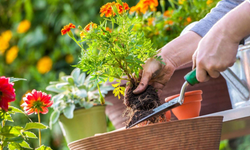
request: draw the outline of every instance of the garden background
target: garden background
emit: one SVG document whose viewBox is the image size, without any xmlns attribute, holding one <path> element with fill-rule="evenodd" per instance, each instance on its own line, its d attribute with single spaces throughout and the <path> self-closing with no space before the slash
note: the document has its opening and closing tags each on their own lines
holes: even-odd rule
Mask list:
<svg viewBox="0 0 250 150">
<path fill-rule="evenodd" d="M 81 52 L 79 47 L 67 36 L 62 36 L 60 32 L 63 26 L 69 23 L 84 26 L 91 22 L 98 23 L 101 18 L 99 12 L 101 6 L 112 1 L 108 0 L 84 0 L 80 1 L 74 0 L 0 0 L 0 76 L 24 78 L 28 81 L 20 81 L 15 83 L 14 87 L 16 90 L 16 101 L 10 104 L 19 108 L 22 103 L 22 97 L 33 89 L 49 92 L 44 89 L 48 86 L 50 81 L 57 81 L 61 73 L 69 74 L 74 69 L 73 65 L 78 63 Z M 200 19 L 214 7 L 218 0 L 171 0 L 167 1 L 161 0 L 156 8 L 157 10 L 145 14 L 141 12 L 133 15 L 140 17 L 144 17 L 144 23 L 134 29 L 139 32 L 143 31 L 148 38 L 152 39 L 154 48 L 160 48 L 168 42 L 179 35 L 186 25 L 192 22 Z M 52 129 L 42 130 L 42 143 L 52 148 L 61 150 L 68 149 L 58 123 Z M 246 136 L 232 141 L 225 140 L 221 142 L 221 149 L 229 149 L 229 145 L 236 145 L 236 149 L 250 149 L 250 145 L 246 141 L 250 141 L 250 137 Z M 21 115 L 14 115 L 15 123 L 21 125 L 27 123 L 27 118 Z M 42 115 L 42 123 L 48 125 L 51 111 L 47 115 Z M 130 0 L 123 0 L 123 2 L 127 2 L 130 7 L 135 6 L 140 1 Z M 36 139 L 28 141 L 31 147 L 37 147 L 38 143 Z M 107 131 L 115 129 L 110 121 Z M 32 121 L 37 121 L 36 115 L 30 115 Z M 77 29 L 75 34 L 79 34 Z"/>
</svg>

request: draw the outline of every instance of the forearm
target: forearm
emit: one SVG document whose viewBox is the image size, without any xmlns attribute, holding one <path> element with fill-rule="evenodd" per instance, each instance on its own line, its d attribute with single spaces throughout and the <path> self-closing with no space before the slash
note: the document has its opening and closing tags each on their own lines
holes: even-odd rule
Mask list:
<svg viewBox="0 0 250 150">
<path fill-rule="evenodd" d="M 187 63 L 192 61 L 192 56 L 196 49 L 198 45 L 198 44 L 202 37 L 195 33 L 196 32 L 188 31 L 187 33 L 183 35 L 178 37 L 167 44 L 162 48 L 160 54 L 165 61 L 166 63 L 166 60 L 170 61 L 176 68 Z"/>
<path fill-rule="evenodd" d="M 249 35 L 250 35 L 250 3 L 246 1 L 231 11 L 222 19 L 216 24 L 217 31 L 223 32 L 222 33 L 222 35 L 230 38 L 234 42 L 238 42 L 242 39 Z"/>
</svg>

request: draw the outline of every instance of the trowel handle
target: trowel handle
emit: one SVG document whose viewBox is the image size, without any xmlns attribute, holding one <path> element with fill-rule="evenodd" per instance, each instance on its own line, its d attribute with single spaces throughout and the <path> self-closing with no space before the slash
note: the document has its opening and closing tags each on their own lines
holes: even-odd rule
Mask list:
<svg viewBox="0 0 250 150">
<path fill-rule="evenodd" d="M 199 82 L 196 77 L 196 68 L 194 69 L 185 75 L 184 78 L 189 84 L 193 86 L 194 85 L 199 83 Z"/>
</svg>

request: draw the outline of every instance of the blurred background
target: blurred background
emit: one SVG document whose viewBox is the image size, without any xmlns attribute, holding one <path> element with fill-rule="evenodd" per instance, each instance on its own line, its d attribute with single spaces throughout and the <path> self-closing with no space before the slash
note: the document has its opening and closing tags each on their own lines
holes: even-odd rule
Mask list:
<svg viewBox="0 0 250 150">
<path fill-rule="evenodd" d="M 15 83 L 14 87 L 16 90 L 16 101 L 11 104 L 19 108 L 22 101 L 22 97 L 33 89 L 40 90 L 49 93 L 45 89 L 49 82 L 58 80 L 59 73 L 62 72 L 69 74 L 74 69 L 73 65 L 77 64 L 81 53 L 80 48 L 67 36 L 62 36 L 60 32 L 64 25 L 71 23 L 75 24 L 76 26 L 80 25 L 83 27 L 90 22 L 98 23 L 101 19 L 99 11 L 101 6 L 112 0 L 84 0 L 80 1 L 74 0 L 0 0 L 0 76 L 24 78 L 28 81 L 20 81 Z M 155 48 L 160 48 L 168 42 L 179 35 L 186 25 L 203 17 L 209 12 L 211 8 L 215 6 L 218 0 L 175 0 L 167 1 L 162 0 L 162 7 L 159 2 L 158 6 L 152 17 L 147 17 L 139 29 L 144 31 L 146 36 L 152 40 Z M 55 150 L 66 150 L 68 149 L 58 123 L 52 129 L 42 130 L 42 143 L 50 147 Z M 221 142 L 221 149 L 227 150 L 234 149 L 245 150 L 250 149 L 250 147 L 247 141 L 250 141 L 250 136 L 235 139 L 230 141 L 226 140 Z M 15 123 L 21 126 L 29 120 L 23 116 L 18 114 L 14 116 Z M 45 125 L 49 125 L 50 110 L 48 114 L 41 116 L 42 121 Z M 127 2 L 130 7 L 135 6 L 140 0 L 123 0 L 123 2 Z M 28 140 L 31 147 L 38 147 L 38 140 Z M 107 117 L 108 125 L 107 131 L 115 130 L 112 124 Z M 32 121 L 37 121 L 35 116 L 30 115 Z M 79 32 L 77 29 L 73 31 Z"/>
</svg>

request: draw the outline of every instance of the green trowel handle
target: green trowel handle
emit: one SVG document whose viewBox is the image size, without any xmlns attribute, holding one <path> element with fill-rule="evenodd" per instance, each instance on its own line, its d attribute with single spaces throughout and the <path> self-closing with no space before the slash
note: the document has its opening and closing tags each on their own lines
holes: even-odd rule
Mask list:
<svg viewBox="0 0 250 150">
<path fill-rule="evenodd" d="M 199 83 L 199 82 L 196 77 L 196 69 L 193 70 L 184 76 L 184 78 L 189 84 L 193 86 L 194 85 L 198 83 Z"/>
</svg>

